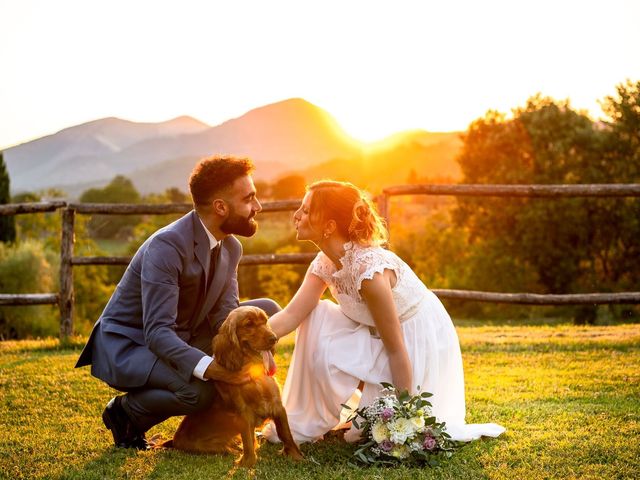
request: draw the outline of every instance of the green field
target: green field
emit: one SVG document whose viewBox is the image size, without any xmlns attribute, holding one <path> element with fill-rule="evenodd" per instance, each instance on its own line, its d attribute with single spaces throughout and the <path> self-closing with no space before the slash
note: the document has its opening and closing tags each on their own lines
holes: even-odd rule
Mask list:
<svg viewBox="0 0 640 480">
<path fill-rule="evenodd" d="M 279 455 L 277 446 L 263 445 L 254 471 L 234 470 L 231 456 L 191 455 L 173 451 L 139 452 L 113 449 L 110 434 L 99 420 L 101 411 L 114 392 L 89 375 L 88 369 L 73 370 L 81 339 L 62 347 L 57 340 L 6 342 L 0 344 L 0 478 L 95 479 L 111 478 L 206 479 L 226 478 L 321 479 L 488 478 L 494 479 L 551 478 L 640 478 L 640 324 L 582 327 L 567 325 L 541 326 L 459 326 L 466 376 L 468 415 L 469 422 L 495 421 L 506 426 L 509 431 L 499 439 L 483 440 L 468 444 L 439 468 L 358 468 L 350 465 L 351 447 L 334 439 L 301 447 L 307 460 L 296 464 Z M 279 379 L 283 381 L 292 348 L 291 340 L 284 339 L 278 349 Z M 149 432 L 169 439 L 179 420 L 174 418 Z"/>
</svg>

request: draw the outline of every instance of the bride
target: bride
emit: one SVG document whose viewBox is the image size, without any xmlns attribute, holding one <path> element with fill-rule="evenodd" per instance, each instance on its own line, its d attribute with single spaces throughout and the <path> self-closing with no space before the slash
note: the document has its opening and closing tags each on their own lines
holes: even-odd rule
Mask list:
<svg viewBox="0 0 640 480">
<path fill-rule="evenodd" d="M 457 334 L 448 314 L 439 300 L 397 255 L 381 247 L 388 237 L 383 222 L 361 190 L 349 183 L 322 180 L 311 185 L 294 217 L 298 240 L 312 241 L 321 250 L 311 264 L 301 286 L 285 309 L 270 318 L 269 323 L 276 335 L 281 337 L 297 329 L 295 346 L 283 391 L 283 401 L 294 438 L 298 443 L 315 441 L 340 424 L 341 406 L 361 390 L 360 407 L 367 405 L 378 396 L 381 382 L 390 382 L 400 390 L 431 392 L 432 414 L 447 424 L 447 430 L 454 440 L 467 441 L 484 436 L 498 436 L 506 429 L 496 424 L 465 424 L 465 398 L 462 359 Z M 263 433 L 268 440 L 278 442 L 273 424 L 268 424 Z M 344 436 L 349 441 L 358 440 L 360 432 L 353 427 Z M 338 304 L 321 298 L 327 287 Z"/>
</svg>

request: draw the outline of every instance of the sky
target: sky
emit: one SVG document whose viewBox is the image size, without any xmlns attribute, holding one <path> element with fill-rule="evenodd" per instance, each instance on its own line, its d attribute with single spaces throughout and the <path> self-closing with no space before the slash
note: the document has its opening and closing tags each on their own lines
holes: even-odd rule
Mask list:
<svg viewBox="0 0 640 480">
<path fill-rule="evenodd" d="M 640 81 L 640 0 L 442 0 L 432 1 L 320 0 L 221 1 L 211 0 L 0 0 L 0 149 L 21 143 L 88 121 L 113 116 L 133 121 L 157 122 L 188 114 L 212 126 L 261 106 L 294 97 L 302 97 L 332 114 L 350 136 L 370 142 L 399 131 L 418 128 L 433 131 L 465 130 L 470 122 L 492 109 L 508 113 L 538 92 L 557 99 L 570 99 L 574 108 L 587 110 L 595 119 L 603 116 L 597 101 L 615 93 L 615 86 L 627 79 Z"/>
</svg>

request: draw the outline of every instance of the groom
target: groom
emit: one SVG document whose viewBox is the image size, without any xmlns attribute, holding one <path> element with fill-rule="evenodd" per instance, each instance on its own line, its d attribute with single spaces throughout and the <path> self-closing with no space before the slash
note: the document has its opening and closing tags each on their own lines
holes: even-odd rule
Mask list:
<svg viewBox="0 0 640 480">
<path fill-rule="evenodd" d="M 125 395 L 115 397 L 107 405 L 102 415 L 106 427 L 111 430 L 116 447 L 148 449 L 144 432 L 171 416 L 191 414 L 209 406 L 217 395 L 211 379 L 240 384 L 244 377 L 229 372 L 219 366 L 211 356 L 211 340 L 230 311 L 238 306 L 237 268 L 242 252 L 241 244 L 232 234 L 252 236 L 258 227 L 254 217 L 261 209 L 251 175 L 254 167 L 250 160 L 231 157 L 215 157 L 201 160 L 190 175 L 189 186 L 194 204 L 194 210 L 153 234 L 137 251 L 93 330 L 75 367 L 91 365 L 91 373 Z M 270 315 L 281 309 L 276 303 L 266 298 L 243 303 L 261 307 Z"/>
</svg>

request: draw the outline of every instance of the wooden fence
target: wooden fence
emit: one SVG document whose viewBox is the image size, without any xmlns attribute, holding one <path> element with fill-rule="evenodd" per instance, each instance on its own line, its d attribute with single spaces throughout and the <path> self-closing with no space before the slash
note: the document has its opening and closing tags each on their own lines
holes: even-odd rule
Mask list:
<svg viewBox="0 0 640 480">
<path fill-rule="evenodd" d="M 74 227 L 76 214 L 136 215 L 141 214 L 162 214 L 185 213 L 192 209 L 192 204 L 95 204 L 54 201 L 52 202 L 12 204 L 0 205 L 0 215 L 12 215 L 47 212 L 62 210 L 62 227 L 60 277 L 60 288 L 58 293 L 32 294 L 0 294 L 0 305 L 27 305 L 58 304 L 61 316 L 60 337 L 67 337 L 73 333 L 74 290 L 73 285 L 73 267 L 84 265 L 127 265 L 132 257 L 79 257 L 74 255 Z M 377 199 L 379 211 L 389 225 L 390 221 L 389 208 L 391 197 L 405 195 L 429 195 L 562 198 L 571 197 L 640 197 L 640 184 L 543 185 L 413 185 L 395 186 L 385 189 Z M 640 304 L 640 292 L 563 294 L 503 293 L 465 290 L 433 289 L 434 293 L 442 298 L 488 302 L 537 305 L 600 304 Z M 297 254 L 278 254 L 244 255 L 239 265 L 282 264 L 308 264 L 316 254 L 301 253 Z M 300 204 L 299 200 L 263 203 L 263 213 L 296 210 Z"/>
</svg>

